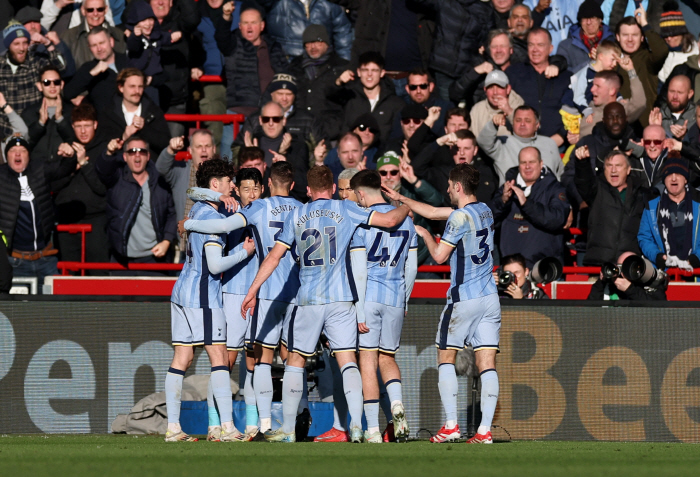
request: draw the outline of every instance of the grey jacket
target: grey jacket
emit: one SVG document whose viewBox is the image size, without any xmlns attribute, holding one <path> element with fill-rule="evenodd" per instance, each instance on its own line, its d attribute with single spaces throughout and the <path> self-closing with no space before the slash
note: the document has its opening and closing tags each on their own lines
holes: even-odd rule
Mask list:
<svg viewBox="0 0 700 477">
<path fill-rule="evenodd" d="M 187 197 L 186 192 L 189 186 L 190 171 L 192 160 L 184 161 L 176 161 L 174 156 L 168 153 L 167 147 L 160 154 L 156 162 L 156 168 L 159 174 L 164 177 L 171 189 L 173 197 L 176 214 L 178 220 L 184 218 L 185 204 Z"/>
</svg>

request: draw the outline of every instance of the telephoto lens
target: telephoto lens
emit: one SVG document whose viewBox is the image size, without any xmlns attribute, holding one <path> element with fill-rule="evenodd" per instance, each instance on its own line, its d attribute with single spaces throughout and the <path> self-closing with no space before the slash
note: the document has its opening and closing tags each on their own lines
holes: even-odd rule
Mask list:
<svg viewBox="0 0 700 477">
<path fill-rule="evenodd" d="M 500 270 L 498 276 L 498 281 L 497 286 L 500 291 L 506 290 L 510 284 L 516 282 L 516 278 L 514 274 L 510 271 Z"/>
<path fill-rule="evenodd" d="M 615 264 L 610 262 L 604 262 L 601 267 L 601 273 L 604 281 L 611 282 L 617 279 L 620 275 L 620 271 L 619 267 Z"/>
</svg>

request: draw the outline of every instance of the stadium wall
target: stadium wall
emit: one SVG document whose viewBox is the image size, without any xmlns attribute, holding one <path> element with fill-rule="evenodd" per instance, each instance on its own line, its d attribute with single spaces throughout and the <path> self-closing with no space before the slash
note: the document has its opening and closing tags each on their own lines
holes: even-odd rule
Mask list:
<svg viewBox="0 0 700 477">
<path fill-rule="evenodd" d="M 500 378 L 499 407 L 494 421 L 495 437 L 521 439 L 655 441 L 700 442 L 700 310 L 673 303 L 673 307 L 583 306 L 565 306 L 560 302 L 519 304 L 514 306 L 504 306 L 498 367 Z M 115 414 L 126 413 L 136 401 L 153 392 L 163 390 L 164 376 L 171 359 L 169 302 L 18 301 L 0 301 L 0 433 L 106 433 Z M 422 428 L 436 432 L 443 418 L 437 387 L 435 336 L 441 303 L 411 303 L 397 359 L 402 369 L 407 414 L 413 433 Z M 463 376 L 460 380 L 460 425 L 465 431 L 470 392 L 470 380 Z M 192 373 L 207 374 L 210 368 L 206 355 L 198 354 Z"/>
</svg>

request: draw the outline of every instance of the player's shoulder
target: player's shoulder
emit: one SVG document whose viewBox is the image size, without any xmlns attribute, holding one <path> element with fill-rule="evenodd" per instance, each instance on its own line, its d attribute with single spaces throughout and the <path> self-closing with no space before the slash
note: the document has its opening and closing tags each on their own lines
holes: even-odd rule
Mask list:
<svg viewBox="0 0 700 477">
<path fill-rule="evenodd" d="M 211 219 L 216 219 L 224 217 L 219 211 L 207 203 L 205 202 L 196 202 L 193 206 L 190 212 L 190 218 L 202 220 Z"/>
</svg>

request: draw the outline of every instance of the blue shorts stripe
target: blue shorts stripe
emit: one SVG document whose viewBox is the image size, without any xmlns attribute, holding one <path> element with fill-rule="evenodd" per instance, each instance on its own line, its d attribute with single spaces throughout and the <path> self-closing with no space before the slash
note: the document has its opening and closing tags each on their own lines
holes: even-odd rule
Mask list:
<svg viewBox="0 0 700 477">
<path fill-rule="evenodd" d="M 449 327 L 450 322 L 453 309 L 453 304 L 449 304 L 446 309 L 443 313 L 442 320 L 440 326 L 440 336 L 439 349 L 447 349 L 447 342 Z"/>
<path fill-rule="evenodd" d="M 255 341 L 256 335 L 257 326 L 259 310 L 260 303 L 260 299 L 256 299 L 256 303 L 250 318 L 251 320 L 250 329 L 249 342 L 252 343 Z"/>
<path fill-rule="evenodd" d="M 294 346 L 294 333 L 293 333 L 296 316 L 298 308 L 297 306 L 294 306 L 290 319 L 288 330 L 287 345 L 288 350 L 293 350 Z"/>
<path fill-rule="evenodd" d="M 212 314 L 212 310 L 209 308 L 203 308 L 203 319 L 204 341 L 204 345 L 212 345 L 212 335 L 213 331 Z"/>
</svg>

